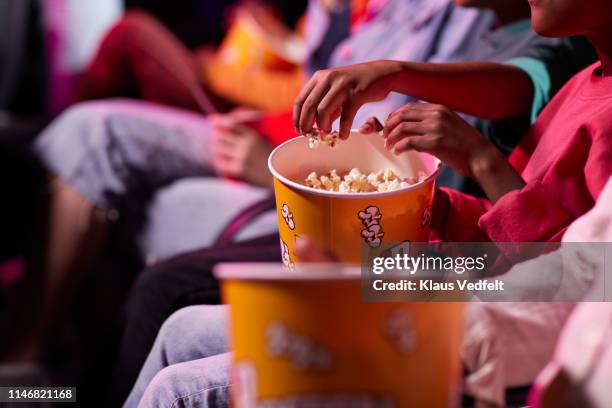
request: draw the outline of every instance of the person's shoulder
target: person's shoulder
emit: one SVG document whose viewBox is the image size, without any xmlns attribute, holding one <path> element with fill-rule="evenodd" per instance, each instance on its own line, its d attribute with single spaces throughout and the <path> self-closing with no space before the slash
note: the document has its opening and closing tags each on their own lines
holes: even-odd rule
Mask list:
<svg viewBox="0 0 612 408">
<path fill-rule="evenodd" d="M 585 89 L 592 86 L 591 80 L 593 76 L 593 72 L 597 69 L 601 62 L 595 62 L 579 71 L 565 83 L 565 84 L 560 90 L 557 95 L 558 98 L 572 98 L 579 95 L 583 94 Z"/>
<path fill-rule="evenodd" d="M 600 70 L 601 68 L 601 63 L 599 60 L 587 66 L 577 73 L 575 77 L 573 78 L 579 77 L 580 80 L 587 80 L 594 75 L 596 75 L 596 72 Z"/>
</svg>

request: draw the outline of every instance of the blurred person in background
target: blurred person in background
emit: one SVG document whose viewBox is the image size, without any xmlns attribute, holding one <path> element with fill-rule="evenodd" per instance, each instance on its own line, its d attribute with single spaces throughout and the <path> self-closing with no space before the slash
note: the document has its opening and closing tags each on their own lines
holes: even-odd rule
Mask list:
<svg viewBox="0 0 612 408">
<path fill-rule="evenodd" d="M 227 32 L 216 50 L 210 42 L 203 42 L 189 49 L 173 32 L 188 30 L 196 39 L 194 27 L 178 26 L 172 31 L 152 15 L 142 10 L 129 11 L 107 33 L 94 59 L 82 75 L 79 94 L 81 100 L 106 98 L 116 96 L 128 96 L 205 113 L 212 113 L 239 105 L 269 111 L 286 108 L 297 93 L 305 78 L 301 65 L 305 58 L 305 50 L 297 18 L 303 14 L 306 2 L 282 2 L 270 0 L 249 0 L 235 3 L 230 13 L 226 6 L 220 20 L 229 20 Z M 219 14 L 220 4 L 211 9 L 212 16 Z M 251 92 L 243 92 L 246 85 Z"/>
<path fill-rule="evenodd" d="M 21 141 L 22 130 L 11 127 L 5 131 L 10 140 L 9 153 L 2 152 L 7 177 L 14 174 L 11 169 L 22 170 L 6 186 L 5 193 L 12 199 L 3 201 L 12 222 L 7 224 L 3 240 L 12 244 L 2 248 L 7 251 L 6 266 L 3 253 L 0 280 L 6 288 L 7 296 L 2 298 L 1 322 L 3 337 L 0 347 L 0 383 L 22 384 L 25 379 L 32 383 L 48 384 L 49 379 L 40 362 L 47 359 L 49 344 L 64 336 L 62 322 L 68 314 L 72 315 L 70 308 L 74 301 L 74 289 L 83 282 L 83 272 L 91 263 L 80 261 L 93 259 L 93 255 L 65 244 L 64 236 L 80 236 L 81 229 L 86 225 L 97 232 L 82 242 L 83 248 L 101 248 L 107 235 L 106 230 L 97 228 L 108 216 L 113 220 L 114 214 L 81 207 L 80 195 L 68 189 L 57 195 L 58 182 L 48 180 L 46 175 L 36 179 L 37 184 L 29 182 L 27 169 L 30 164 L 41 171 L 43 167 L 27 155 L 29 141 L 33 132 L 28 120 L 28 130 Z M 73 7 L 69 2 L 48 0 L 41 16 L 37 3 L 27 1 L 2 3 L 2 18 L 7 17 L 7 26 L 14 27 L 10 34 L 21 34 L 11 38 L 13 42 L 0 43 L 0 96 L 4 106 L 21 113 L 20 109 L 35 109 L 34 113 L 45 117 L 49 111 L 61 110 L 70 99 L 69 87 L 62 87 L 60 94 L 67 98 L 59 97 L 55 89 L 46 94 L 41 92 L 47 79 L 42 72 L 40 86 L 28 77 L 21 81 L 21 73 L 27 71 L 12 63 L 24 62 L 23 67 L 35 68 L 18 57 L 26 50 L 42 56 L 42 51 L 32 46 L 27 49 L 26 44 L 35 44 L 36 36 L 25 33 L 30 26 L 35 34 L 39 28 L 38 18 L 44 17 L 47 43 L 53 57 L 51 66 L 63 70 L 58 74 L 51 74 L 48 80 L 53 85 L 68 84 L 61 79 L 64 74 L 73 79 L 75 66 L 87 59 L 88 45 L 95 41 L 96 31 L 114 14 L 116 3 L 93 4 L 89 7 Z M 38 200 L 22 204 L 19 212 L 12 212 L 30 189 L 38 192 L 37 185 L 42 192 Z M 65 286 L 57 285 L 63 280 L 57 273 L 66 267 L 78 277 Z M 88 27 L 75 28 L 71 23 L 86 24 L 94 9 L 98 19 Z M 34 87 L 40 98 L 30 97 L 20 86 L 24 84 Z M 74 262 L 69 266 L 53 257 L 59 253 L 70 256 Z M 24 234 L 35 241 L 21 248 L 21 238 Z M 0 127 L 3 143 L 5 138 L 4 115 L 0 115 Z M 48 220 L 73 218 L 71 222 L 57 224 Z M 22 256 L 11 249 L 17 246 L 27 252 Z M 13 155 L 13 146 L 23 148 L 23 153 Z M 78 41 L 69 41 L 77 31 L 82 36 Z M 51 108 L 45 107 L 45 97 L 51 97 Z M 50 235 L 43 231 L 50 227 L 58 232 Z M 297 5 L 283 6 L 289 14 Z M 47 198 L 59 196 L 61 204 Z M 69 152 L 71 147 L 69 143 L 62 147 Z M 38 210 L 34 215 L 29 209 L 33 206 Z M 28 228 L 31 222 L 36 228 Z M 105 4 L 111 7 L 97 7 Z"/>
<path fill-rule="evenodd" d="M 3 232 L 0 265 L 1 298 L 0 303 L 0 324 L 3 335 L 0 344 L 0 385 L 32 383 L 48 384 L 49 379 L 39 363 L 48 359 L 48 345 L 66 340 L 66 333 L 61 322 L 67 317 L 79 318 L 70 308 L 74 292 L 66 292 L 55 284 L 57 277 L 55 273 L 46 274 L 50 260 L 44 249 L 49 243 L 52 252 L 57 248 L 68 251 L 61 239 L 62 234 L 78 234 L 80 226 L 90 223 L 95 226 L 101 215 L 96 212 L 80 211 L 73 220 L 72 230 L 59 228 L 59 235 L 48 236 L 49 218 L 57 218 L 57 208 L 49 199 L 57 184 L 49 181 L 41 164 L 29 152 L 29 143 L 51 116 L 74 102 L 75 85 L 83 69 L 94 54 L 97 45 L 106 30 L 119 16 L 123 8 L 121 0 L 86 2 L 70 0 L 18 1 L 6 0 L 0 4 L 0 24 L 8 34 L 0 39 L 0 156 L 3 173 Z M 186 17 L 183 8 L 172 4 L 174 22 Z M 78 205 L 78 196 L 65 194 L 63 204 Z M 68 358 L 59 366 L 75 369 L 73 361 L 61 350 L 60 354 Z M 88 361 L 78 363 L 80 370 L 96 359 L 84 354 Z M 209 38 L 207 33 L 198 39 L 214 45 L 215 37 Z M 288 15 L 299 5 L 281 5 Z M 214 2 L 214 10 L 226 7 L 219 2 Z M 99 248 L 95 239 L 86 244 Z M 117 295 L 106 288 L 101 293 Z M 202 8 L 207 1 L 195 2 Z M 75 269 L 83 266 L 76 260 Z M 221 29 L 221 19 L 215 19 Z M 139 4 L 144 8 L 152 5 Z"/>
</svg>

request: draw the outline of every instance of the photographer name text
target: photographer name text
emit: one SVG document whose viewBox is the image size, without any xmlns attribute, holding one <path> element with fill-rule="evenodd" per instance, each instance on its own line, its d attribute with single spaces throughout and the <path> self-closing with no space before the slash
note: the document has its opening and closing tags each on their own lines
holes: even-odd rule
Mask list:
<svg viewBox="0 0 612 408">
<path fill-rule="evenodd" d="M 453 282 L 438 282 L 431 279 L 409 280 L 404 279 L 394 282 L 387 282 L 381 279 L 373 280 L 373 289 L 377 291 L 453 291 L 457 290 L 462 291 L 504 291 L 504 282 L 498 279 L 488 280 L 489 279 L 471 280 L 457 280 Z"/>
</svg>

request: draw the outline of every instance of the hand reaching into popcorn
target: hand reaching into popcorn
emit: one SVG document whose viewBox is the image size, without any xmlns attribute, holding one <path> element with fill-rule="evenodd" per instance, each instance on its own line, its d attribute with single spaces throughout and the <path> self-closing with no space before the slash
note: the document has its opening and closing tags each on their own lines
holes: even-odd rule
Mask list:
<svg viewBox="0 0 612 408">
<path fill-rule="evenodd" d="M 523 187 L 525 183 L 503 155 L 491 142 L 456 113 L 444 106 L 424 103 L 410 103 L 395 111 L 388 117 L 384 125 L 383 133 L 386 148 L 398 154 L 412 150 L 429 153 L 437 157 L 463 176 L 472 178 L 479 183 L 491 201 L 495 202 L 506 193 Z"/>
<path fill-rule="evenodd" d="M 389 87 L 384 84 L 385 75 L 391 73 L 393 69 L 392 65 L 385 64 L 386 60 L 362 64 L 358 64 L 342 68 L 317 71 L 304 87 L 295 102 L 293 110 L 293 120 L 296 131 L 301 134 L 308 135 L 313 132 L 315 122 L 320 130 L 327 133 L 331 133 L 331 125 L 336 118 L 340 117 L 339 139 L 345 140 L 349 136 L 353 120 L 358 109 L 365 103 L 384 99 L 390 91 Z"/>
<path fill-rule="evenodd" d="M 522 188 L 526 183 L 504 157 L 490 142 L 447 107 L 488 119 L 496 119 L 518 113 L 525 107 L 505 103 L 489 92 L 489 88 L 479 82 L 477 87 L 473 87 L 475 73 L 490 75 L 500 74 L 506 79 L 499 84 L 513 96 L 518 91 L 522 95 L 526 83 L 520 72 L 490 63 L 429 64 L 394 61 L 375 61 L 366 63 L 318 71 L 304 87 L 294 104 L 293 116 L 294 126 L 299 133 L 308 135 L 316 126 L 325 133 L 331 132 L 331 124 L 336 118 L 340 118 L 339 136 L 341 140 L 348 138 L 356 112 L 363 104 L 383 99 L 391 92 L 400 92 L 418 98 L 438 101 L 445 105 L 419 104 L 409 104 L 395 111 L 385 123 L 384 135 L 388 142 L 388 147 L 399 153 L 411 150 L 416 150 L 433 154 L 460 173 L 476 180 L 493 203 L 510 191 Z M 490 100 L 496 103 L 481 104 L 481 100 Z M 504 106 L 501 110 L 492 106 Z"/>
<path fill-rule="evenodd" d="M 478 163 L 478 156 L 493 152 L 488 152 L 493 146 L 486 138 L 454 112 L 443 106 L 424 103 L 409 103 L 391 113 L 388 117 L 384 126 L 374 117 L 369 118 L 360 128 L 360 132 L 366 134 L 382 130 L 386 148 L 397 155 L 412 150 L 427 152 L 436 156 L 463 176 L 468 177 L 474 177 L 473 164 Z"/>
</svg>

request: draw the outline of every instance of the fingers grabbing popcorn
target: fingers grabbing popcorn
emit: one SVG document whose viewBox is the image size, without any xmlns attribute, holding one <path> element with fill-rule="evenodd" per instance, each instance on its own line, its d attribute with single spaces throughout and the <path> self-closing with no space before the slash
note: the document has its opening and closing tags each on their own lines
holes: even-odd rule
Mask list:
<svg viewBox="0 0 612 408">
<path fill-rule="evenodd" d="M 309 146 L 312 150 L 318 148 L 321 143 L 326 145 L 331 148 L 336 147 L 338 142 L 338 131 L 333 131 L 329 133 L 323 131 L 319 129 L 314 129 L 305 135 L 309 140 Z"/>
</svg>

